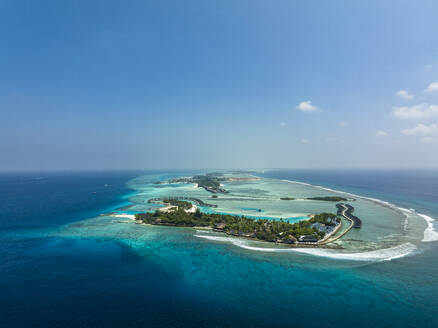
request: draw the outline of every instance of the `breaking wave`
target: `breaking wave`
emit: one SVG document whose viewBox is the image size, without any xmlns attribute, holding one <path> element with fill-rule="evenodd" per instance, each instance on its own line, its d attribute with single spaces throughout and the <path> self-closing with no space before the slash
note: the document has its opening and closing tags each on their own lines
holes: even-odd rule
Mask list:
<svg viewBox="0 0 438 328">
<path fill-rule="evenodd" d="M 249 245 L 247 241 L 236 238 L 230 237 L 200 235 L 196 234 L 195 237 L 222 242 L 227 242 L 242 248 L 255 251 L 282 253 L 291 253 L 293 252 L 335 259 L 359 261 L 388 261 L 406 256 L 416 251 L 417 247 L 411 243 L 406 243 L 388 248 L 370 251 L 351 253 L 345 253 L 329 249 L 315 248 L 270 248 L 258 247 Z"/>
<path fill-rule="evenodd" d="M 427 227 L 424 232 L 424 236 L 422 241 L 425 242 L 437 241 L 438 239 L 438 233 L 434 228 L 433 221 L 435 221 L 434 219 L 429 216 L 422 214 L 418 213 L 416 214 L 426 220 L 427 224 Z"/>
</svg>

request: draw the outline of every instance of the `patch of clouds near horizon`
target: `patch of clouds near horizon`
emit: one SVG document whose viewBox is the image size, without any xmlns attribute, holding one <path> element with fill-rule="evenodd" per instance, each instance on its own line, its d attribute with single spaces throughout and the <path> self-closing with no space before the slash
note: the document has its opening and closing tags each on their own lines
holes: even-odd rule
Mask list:
<svg viewBox="0 0 438 328">
<path fill-rule="evenodd" d="M 285 122 L 281 122 L 280 125 L 282 127 L 286 126 L 286 123 Z"/>
<path fill-rule="evenodd" d="M 340 128 L 341 127 L 345 127 L 350 125 L 348 124 L 350 123 L 346 122 L 343 121 L 339 123 Z"/>
<path fill-rule="evenodd" d="M 384 137 L 388 136 L 388 133 L 384 131 L 381 130 L 376 132 L 376 137 Z"/>
<path fill-rule="evenodd" d="M 303 138 L 302 140 L 301 138 L 301 143 L 306 144 L 310 143 L 311 142 L 307 139 Z"/>
<path fill-rule="evenodd" d="M 402 133 L 409 136 L 423 135 L 427 135 L 428 136 L 436 134 L 438 135 L 438 125 L 434 124 L 427 125 L 420 123 L 415 126 L 415 127 L 402 130 Z"/>
<path fill-rule="evenodd" d="M 430 105 L 426 103 L 415 105 L 410 107 L 406 106 L 400 107 L 393 107 L 393 115 L 399 118 L 404 119 L 423 119 L 438 116 L 438 105 Z"/>
<path fill-rule="evenodd" d="M 309 100 L 308 101 L 304 101 L 299 103 L 296 107 L 299 110 L 303 112 L 313 112 L 318 110 L 319 109 L 315 106 L 311 104 L 313 103 Z"/>
<path fill-rule="evenodd" d="M 400 90 L 396 92 L 396 94 L 397 96 L 406 100 L 410 100 L 414 98 L 415 97 L 411 94 L 409 94 L 409 92 L 405 90 Z"/>
<path fill-rule="evenodd" d="M 428 92 L 437 92 L 438 90 L 438 82 L 433 82 L 429 84 L 425 91 Z"/>
</svg>

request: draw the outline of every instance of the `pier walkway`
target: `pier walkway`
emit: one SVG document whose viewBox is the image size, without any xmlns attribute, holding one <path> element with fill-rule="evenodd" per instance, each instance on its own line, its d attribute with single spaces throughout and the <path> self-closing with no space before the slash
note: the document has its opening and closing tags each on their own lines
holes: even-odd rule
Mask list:
<svg viewBox="0 0 438 328">
<path fill-rule="evenodd" d="M 318 243 L 321 245 L 322 244 L 326 244 L 337 240 L 341 238 L 342 237 L 353 228 L 361 228 L 361 220 L 351 213 L 355 210 L 354 209 L 351 205 L 339 203 L 336 206 L 338 209 L 337 215 L 343 216 L 343 217 L 349 221 L 350 221 L 350 223 L 349 227 L 340 234 L 337 236 L 333 238 L 327 238 Z"/>
<path fill-rule="evenodd" d="M 343 216 L 347 219 L 353 222 L 353 227 L 356 228 L 361 228 L 362 223 L 360 219 L 352 214 L 354 211 L 354 207 L 348 204 L 343 204 L 341 203 L 336 205 L 337 209 L 338 207 L 338 216 L 339 214 Z"/>
</svg>

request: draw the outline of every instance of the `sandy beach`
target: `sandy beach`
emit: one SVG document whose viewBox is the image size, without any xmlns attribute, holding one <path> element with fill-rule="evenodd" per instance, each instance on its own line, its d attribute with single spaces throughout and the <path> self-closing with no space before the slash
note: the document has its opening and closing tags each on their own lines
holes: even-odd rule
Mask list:
<svg viewBox="0 0 438 328">
<path fill-rule="evenodd" d="M 120 218 L 128 218 L 134 220 L 135 220 L 135 215 L 133 214 L 113 214 L 110 216 Z"/>
</svg>

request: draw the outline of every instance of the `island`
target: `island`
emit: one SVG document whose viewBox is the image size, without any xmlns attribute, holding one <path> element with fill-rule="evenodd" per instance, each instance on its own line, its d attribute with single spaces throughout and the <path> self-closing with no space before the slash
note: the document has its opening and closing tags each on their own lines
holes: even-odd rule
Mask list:
<svg viewBox="0 0 438 328">
<path fill-rule="evenodd" d="M 353 228 L 360 229 L 362 225 L 361 220 L 353 215 L 354 208 L 345 202 L 353 199 L 330 195 L 299 198 L 288 196 L 283 196 L 275 199 L 282 201 L 313 201 L 336 202 L 337 214 L 325 212 L 317 214 L 311 214 L 297 222 L 279 218 L 250 216 L 231 213 L 219 213 L 212 209 L 220 207 L 215 201 L 239 200 L 243 199 L 247 201 L 252 198 L 241 198 L 234 195 L 232 187 L 233 183 L 239 185 L 243 182 L 251 182 L 261 179 L 255 175 L 238 176 L 216 172 L 179 177 L 164 181 L 154 182 L 156 184 L 194 184 L 195 189 L 202 188 L 210 194 L 208 198 L 213 202 L 208 203 L 200 198 L 207 196 L 190 197 L 190 187 L 188 193 L 181 195 L 167 195 L 148 199 L 146 203 L 155 204 L 144 212 L 133 214 L 109 213 L 116 217 L 127 217 L 131 219 L 135 219 L 136 223 L 162 226 L 185 227 L 210 230 L 228 235 L 260 241 L 284 244 L 293 247 L 342 247 L 332 243 L 349 232 Z M 262 212 L 262 208 L 252 207 L 241 209 Z M 219 193 L 227 193 L 228 196 L 219 198 Z M 231 190 L 225 190 L 224 184 Z"/>
<path fill-rule="evenodd" d="M 224 176 L 223 173 L 213 172 L 202 175 L 197 175 L 189 177 L 181 177 L 172 179 L 167 182 L 172 183 L 189 183 L 196 184 L 198 188 L 203 188 L 207 191 L 213 193 L 229 193 L 223 186 L 222 182 L 235 182 L 252 181 L 256 181 L 260 179 L 252 176 L 244 177 L 234 177 Z M 166 182 L 159 181 L 155 184 L 161 184 Z"/>
<path fill-rule="evenodd" d="M 287 244 L 317 244 L 325 239 L 340 227 L 341 222 L 340 218 L 335 214 L 329 213 L 321 213 L 313 216 L 309 219 L 294 223 L 290 223 L 282 219 L 277 220 L 269 219 L 255 219 L 229 214 L 203 213 L 197 207 L 194 211 L 194 205 L 186 201 L 171 199 L 163 199 L 163 203 L 167 206 L 154 212 L 139 213 L 135 215 L 136 222 L 155 225 L 185 227 L 199 227 L 210 228 L 218 232 L 222 232 L 229 235 L 253 239 L 263 241 Z"/>
<path fill-rule="evenodd" d="M 203 175 L 197 175 L 190 177 L 185 177 L 177 178 L 169 180 L 169 183 L 191 183 L 196 184 L 198 188 L 203 188 L 207 191 L 213 193 L 226 193 L 227 191 L 221 185 L 220 181 L 223 181 L 224 178 L 222 178 L 216 173 L 210 173 Z"/>
</svg>

